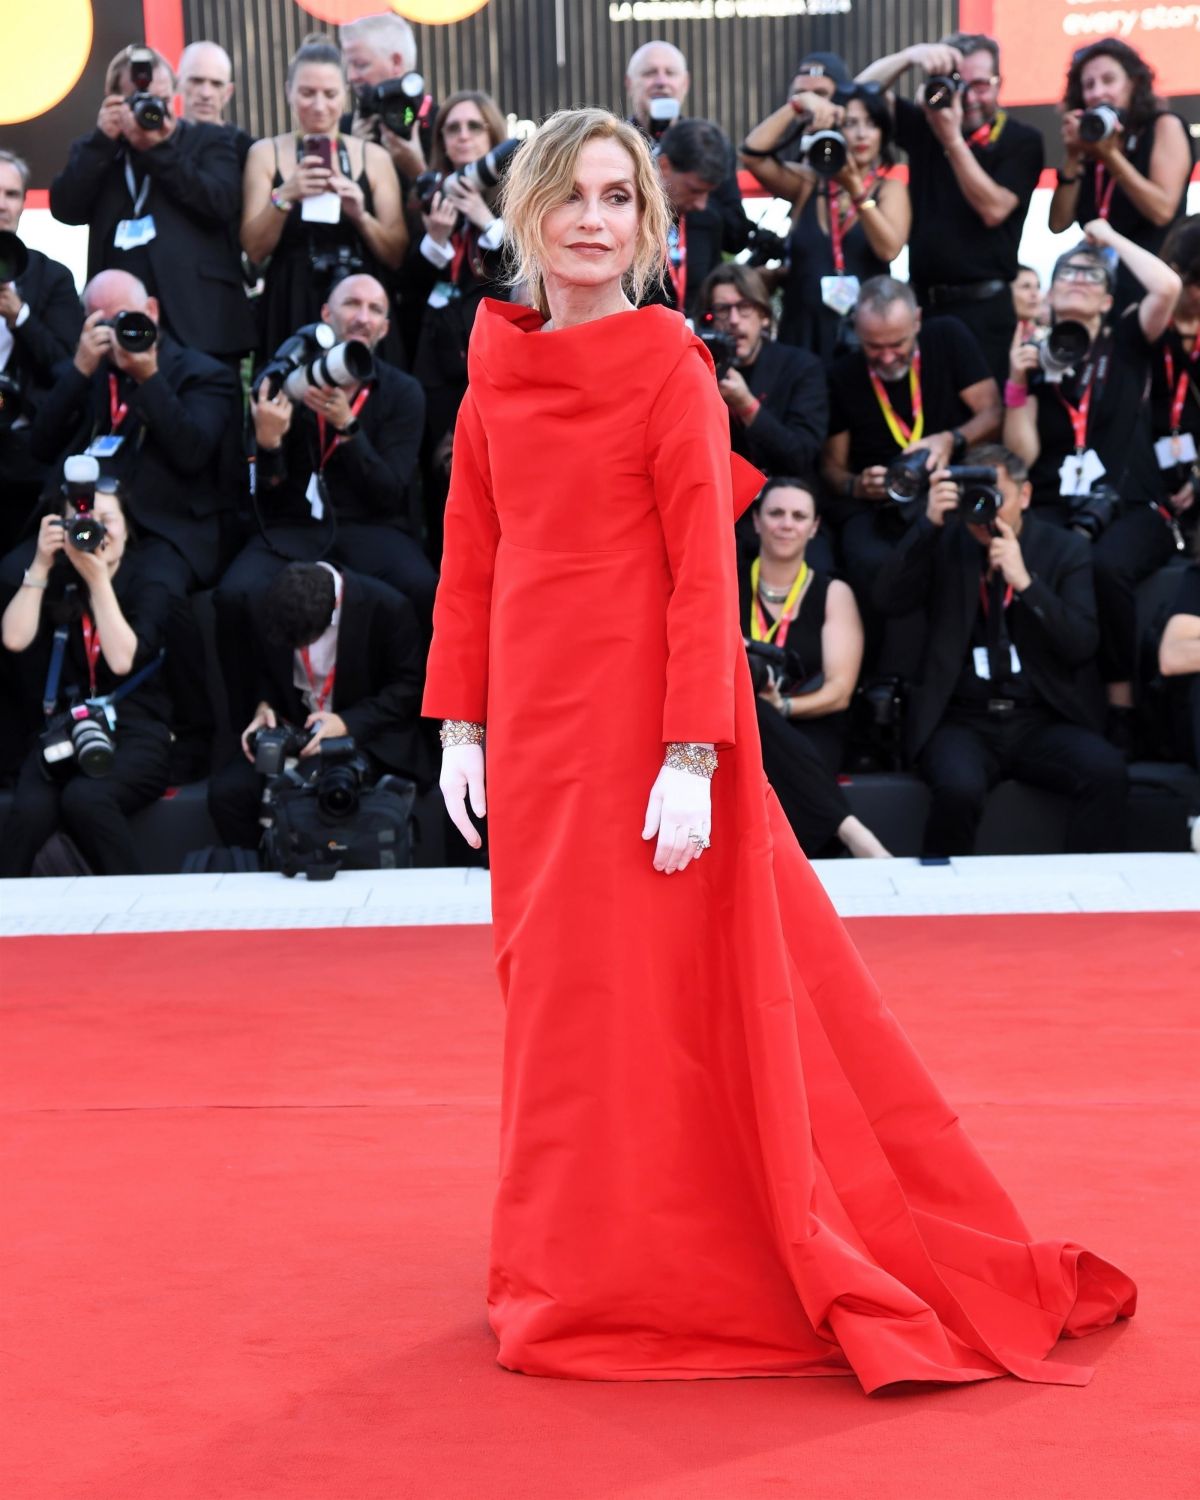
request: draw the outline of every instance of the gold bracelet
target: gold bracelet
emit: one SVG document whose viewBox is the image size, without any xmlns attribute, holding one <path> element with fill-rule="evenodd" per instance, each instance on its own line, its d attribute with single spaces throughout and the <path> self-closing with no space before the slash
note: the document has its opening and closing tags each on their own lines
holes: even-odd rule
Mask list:
<svg viewBox="0 0 1200 1500">
<path fill-rule="evenodd" d="M 469 721 L 446 720 L 441 724 L 440 739 L 442 748 L 460 745 L 482 745 L 484 740 L 484 725 Z"/>
<path fill-rule="evenodd" d="M 711 780 L 717 767 L 718 759 L 716 751 L 695 743 L 672 742 L 667 745 L 664 763 L 667 767 L 685 771 Z"/>
</svg>

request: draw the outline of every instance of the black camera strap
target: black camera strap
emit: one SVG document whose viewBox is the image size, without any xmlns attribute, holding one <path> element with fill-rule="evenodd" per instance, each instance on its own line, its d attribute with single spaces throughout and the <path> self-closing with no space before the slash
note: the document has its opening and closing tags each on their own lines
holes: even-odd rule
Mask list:
<svg viewBox="0 0 1200 1500">
<path fill-rule="evenodd" d="M 70 627 L 70 623 L 64 622 L 56 627 L 53 637 L 50 661 L 43 696 L 43 713 L 48 718 L 53 715 L 57 707 L 62 669 Z M 163 650 L 147 663 L 135 674 L 124 681 L 109 694 L 96 701 L 110 705 L 114 705 L 134 691 L 161 667 L 165 654 Z"/>
</svg>

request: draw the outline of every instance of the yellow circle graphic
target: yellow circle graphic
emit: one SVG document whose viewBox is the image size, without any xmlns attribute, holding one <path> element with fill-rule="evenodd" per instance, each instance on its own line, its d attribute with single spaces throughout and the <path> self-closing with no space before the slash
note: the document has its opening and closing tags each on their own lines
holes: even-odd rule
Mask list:
<svg viewBox="0 0 1200 1500">
<path fill-rule="evenodd" d="M 91 51 L 93 36 L 93 12 L 90 0 L 36 0 L 32 3 L 4 4 L 4 42 L 0 54 L 0 125 L 8 125 L 35 118 L 49 111 L 69 93 L 83 72 Z"/>
<path fill-rule="evenodd" d="M 460 20 L 483 8 L 488 0 L 391 0 L 391 8 L 409 20 L 427 24 L 446 24 Z"/>
</svg>

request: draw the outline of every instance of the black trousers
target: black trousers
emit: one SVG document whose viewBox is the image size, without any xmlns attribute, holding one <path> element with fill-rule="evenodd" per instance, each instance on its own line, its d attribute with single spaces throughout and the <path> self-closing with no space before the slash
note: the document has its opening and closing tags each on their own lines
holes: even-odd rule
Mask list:
<svg viewBox="0 0 1200 1500">
<path fill-rule="evenodd" d="M 840 824 L 852 811 L 837 781 L 846 737 L 846 714 L 803 720 L 787 720 L 761 696 L 756 702 L 765 773 L 805 854 L 813 858 L 833 839 Z"/>
<path fill-rule="evenodd" d="M 118 875 L 143 873 L 128 820 L 130 814 L 155 801 L 167 787 L 171 746 L 170 733 L 166 725 L 150 720 L 124 724 L 118 728 L 114 764 L 108 776 L 93 778 L 74 771 L 64 781 L 47 780 L 41 769 L 41 755 L 37 744 L 30 750 L 20 769 L 11 808 L 0 836 L 0 877 L 29 876 L 37 853 L 51 835 L 60 830 L 68 834 L 96 873 Z"/>
<path fill-rule="evenodd" d="M 1200 674 L 1166 680 L 1172 736 L 1177 752 L 1190 764 L 1200 770 Z"/>
<path fill-rule="evenodd" d="M 876 575 L 916 517 L 908 513 L 924 509 L 919 501 L 904 511 L 890 503 L 881 503 L 848 518 L 841 527 L 839 540 L 842 568 L 857 600 L 864 627 L 864 675 L 895 675 L 910 680 L 918 675 L 926 626 L 924 609 L 898 616 L 885 617 L 876 610 L 871 599 Z"/>
<path fill-rule="evenodd" d="M 987 792 L 1003 778 L 1009 777 L 1064 794 L 1072 800 L 1066 839 L 1066 852 L 1120 851 L 1126 844 L 1127 771 L 1122 753 L 1095 732 L 1052 715 L 1048 709 L 1033 707 L 1000 717 L 983 711 L 952 709 L 918 756 L 917 769 L 932 791 L 932 804 L 924 835 L 923 854 L 940 856 L 972 854 Z"/>
<path fill-rule="evenodd" d="M 982 350 L 990 371 L 1002 390 L 1008 376 L 1010 349 L 1017 321 L 1010 288 L 1006 285 L 1002 290 L 985 299 L 930 305 L 921 288 L 916 288 L 925 323 L 944 316 L 953 316 L 966 325 L 975 336 Z"/>
</svg>

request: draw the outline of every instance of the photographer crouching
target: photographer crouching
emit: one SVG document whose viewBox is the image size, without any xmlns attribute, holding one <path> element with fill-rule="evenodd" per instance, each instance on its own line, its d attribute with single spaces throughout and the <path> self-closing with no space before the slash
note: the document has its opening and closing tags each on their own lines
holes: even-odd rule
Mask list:
<svg viewBox="0 0 1200 1500">
<path fill-rule="evenodd" d="M 921 669 L 911 695 L 907 720 L 908 750 L 934 797 L 922 844 L 924 855 L 970 855 L 987 791 L 1008 776 L 1065 794 L 1072 802 L 1067 831 L 1067 852 L 1091 852 L 1124 848 L 1127 780 L 1123 756 L 1100 735 L 1101 697 L 1093 663 L 1099 639 L 1088 542 L 1073 532 L 1045 524 L 1027 512 L 1032 492 L 1024 460 L 1000 445 L 986 444 L 969 451 L 966 468 L 941 468 L 932 475 L 923 512 L 878 572 L 874 596 L 877 608 L 894 615 L 926 606 L 928 627 Z"/>
<path fill-rule="evenodd" d="M 168 698 L 157 664 L 167 625 L 171 597 L 165 583 L 140 563 L 119 492 L 96 490 L 97 466 L 93 459 L 77 456 L 67 462 L 66 492 L 40 520 L 34 553 L 22 575 L 12 574 L 13 553 L 0 586 L 8 597 L 0 628 L 4 648 L 12 654 L 13 679 L 30 744 L 18 777 L 12 806 L 0 836 L 0 876 L 28 876 L 41 846 L 59 829 L 66 831 L 93 870 L 105 874 L 139 874 L 142 868 L 129 825 L 129 815 L 157 799 L 167 787 L 171 745 Z"/>
<path fill-rule="evenodd" d="M 255 848 L 261 836 L 260 811 L 266 775 L 275 774 L 290 753 L 305 771 L 316 771 L 327 742 L 353 737 L 353 756 L 360 757 L 366 782 L 393 771 L 422 785 L 431 784 L 434 764 L 420 730 L 419 709 L 425 648 L 410 602 L 383 583 L 319 562 L 290 564 L 253 603 L 249 654 L 257 688 L 257 707 L 241 738 L 241 754 L 210 779 L 208 808 L 223 841 L 232 847 Z M 293 733 L 259 739 L 260 732 L 288 729 Z"/>
</svg>

